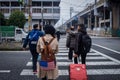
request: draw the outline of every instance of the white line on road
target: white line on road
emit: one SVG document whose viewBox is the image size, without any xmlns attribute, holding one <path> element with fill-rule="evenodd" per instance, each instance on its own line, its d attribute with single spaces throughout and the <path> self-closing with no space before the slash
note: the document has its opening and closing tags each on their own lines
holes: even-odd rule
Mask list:
<svg viewBox="0 0 120 80">
<path fill-rule="evenodd" d="M 90 65 L 88 66 L 95 65 L 100 65 L 98 66 L 105 65 L 120 65 L 116 63 L 111 61 L 106 61 L 102 62 L 96 61 L 94 62 L 86 62 L 86 65 Z M 74 62 L 57 62 L 57 65 L 60 66 L 68 66 L 72 63 Z M 32 62 L 29 62 L 25 65 L 28 66 L 32 66 Z"/>
<path fill-rule="evenodd" d="M 68 53 L 59 53 L 55 55 L 60 55 L 58 56 L 63 55 L 68 56 Z M 94 53 L 89 53 L 86 55 L 101 55 L 97 53 L 92 52 Z"/>
<path fill-rule="evenodd" d="M 34 75 L 32 71 L 32 69 L 23 69 L 23 71 L 19 74 L 22 75 Z"/>
<path fill-rule="evenodd" d="M 95 57 L 87 56 L 86 59 L 91 59 L 92 60 L 97 59 L 95 60 L 100 59 L 107 59 L 107 58 L 100 56 Z M 55 59 L 60 60 L 66 60 L 64 59 L 68 60 L 68 58 L 66 57 L 58 57 Z"/>
<path fill-rule="evenodd" d="M 103 75 L 107 74 L 108 75 L 113 75 L 120 74 L 120 69 L 87 69 L 87 75 Z M 68 70 L 59 70 L 59 75 L 69 75 L 69 74 Z"/>
<path fill-rule="evenodd" d="M 93 49 L 92 48 L 93 51 L 109 59 L 119 64 L 120 66 L 120 61 L 116 59 L 106 55 Z"/>
<path fill-rule="evenodd" d="M 0 70 L 0 73 L 10 73 L 10 70 Z"/>
<path fill-rule="evenodd" d="M 116 53 L 120 54 L 120 52 L 109 48 L 96 44 L 93 44 L 93 45 L 103 48 Z"/>
<path fill-rule="evenodd" d="M 103 75 L 107 74 L 108 75 L 116 75 L 116 74 L 120 75 L 120 69 L 87 69 L 87 75 Z M 34 75 L 31 69 L 23 69 L 23 71 L 19 74 L 22 75 L 29 75 L 27 76 L 31 75 Z M 59 74 L 60 76 L 69 75 L 69 74 L 68 70 L 59 70 Z"/>
</svg>

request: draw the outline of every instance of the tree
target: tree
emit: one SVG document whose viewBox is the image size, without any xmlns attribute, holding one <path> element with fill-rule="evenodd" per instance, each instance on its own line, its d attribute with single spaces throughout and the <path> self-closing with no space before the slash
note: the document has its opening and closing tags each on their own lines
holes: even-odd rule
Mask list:
<svg viewBox="0 0 120 80">
<path fill-rule="evenodd" d="M 0 12 L 0 26 L 1 26 L 6 24 L 4 15 Z"/>
<path fill-rule="evenodd" d="M 15 12 L 11 13 L 9 20 L 9 25 L 18 26 L 19 28 L 23 28 L 26 21 L 26 19 L 24 13 L 20 11 L 13 11 Z"/>
</svg>

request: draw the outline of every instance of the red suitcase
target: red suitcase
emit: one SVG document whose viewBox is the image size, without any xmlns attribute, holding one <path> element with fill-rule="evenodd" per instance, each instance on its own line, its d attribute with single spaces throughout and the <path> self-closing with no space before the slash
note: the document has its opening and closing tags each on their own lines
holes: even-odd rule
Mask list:
<svg viewBox="0 0 120 80">
<path fill-rule="evenodd" d="M 70 69 L 69 74 L 70 76 L 70 80 L 87 80 L 87 78 L 86 65 L 84 64 L 70 64 Z"/>
</svg>

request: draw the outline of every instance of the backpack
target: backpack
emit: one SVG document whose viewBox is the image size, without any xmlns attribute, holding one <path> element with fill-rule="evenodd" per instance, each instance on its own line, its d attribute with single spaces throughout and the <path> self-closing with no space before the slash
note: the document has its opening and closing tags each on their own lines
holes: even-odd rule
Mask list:
<svg viewBox="0 0 120 80">
<path fill-rule="evenodd" d="M 89 35 L 87 34 L 83 34 L 82 37 L 82 42 L 86 53 L 88 53 L 90 51 L 92 43 L 92 41 Z"/>
<path fill-rule="evenodd" d="M 42 39 L 44 43 L 44 47 L 42 52 L 41 53 L 41 60 L 42 60 L 50 62 L 55 60 L 55 56 L 54 51 L 51 47 L 50 45 L 51 43 L 54 39 L 53 37 L 49 42 L 49 43 L 45 41 L 44 37 L 42 37 Z"/>
</svg>

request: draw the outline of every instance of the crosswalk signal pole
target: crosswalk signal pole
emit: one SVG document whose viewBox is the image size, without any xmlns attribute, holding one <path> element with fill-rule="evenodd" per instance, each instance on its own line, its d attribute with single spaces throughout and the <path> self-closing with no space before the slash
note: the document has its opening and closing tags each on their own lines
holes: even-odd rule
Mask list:
<svg viewBox="0 0 120 80">
<path fill-rule="evenodd" d="M 29 10 L 28 8 L 29 12 L 28 10 L 29 13 L 28 19 L 29 27 L 29 32 L 32 28 L 32 0 L 29 0 L 28 5 Z"/>
</svg>

